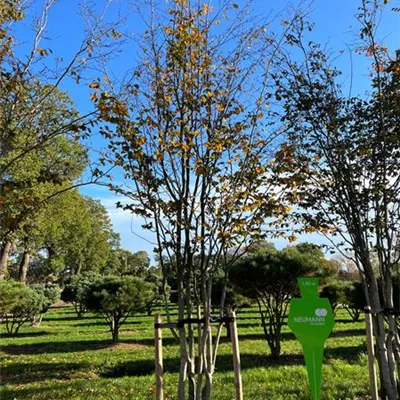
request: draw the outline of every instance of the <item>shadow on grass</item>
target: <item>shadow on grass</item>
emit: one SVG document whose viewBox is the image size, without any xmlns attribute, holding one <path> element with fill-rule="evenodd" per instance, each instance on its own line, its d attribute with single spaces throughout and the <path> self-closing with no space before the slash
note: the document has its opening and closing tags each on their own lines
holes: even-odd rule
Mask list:
<svg viewBox="0 0 400 400">
<path fill-rule="evenodd" d="M 2 333 L 1 336 L 3 339 L 7 339 L 9 338 L 13 339 L 24 338 L 35 337 L 48 336 L 55 335 L 57 334 L 53 332 L 43 331 L 35 331 L 31 332 L 20 332 L 16 335 L 12 335 L 7 333 Z"/>
<path fill-rule="evenodd" d="M 365 329 L 349 329 L 344 331 L 335 331 L 331 333 L 330 338 L 334 338 L 354 336 L 361 336 L 365 335 Z M 239 341 L 252 340 L 265 340 L 265 337 L 263 333 L 243 333 L 239 334 Z M 296 339 L 294 334 L 290 332 L 281 332 L 281 340 L 283 341 L 292 340 Z M 239 325 L 239 328 L 246 326 L 245 325 Z M 249 328 L 250 326 L 253 324 L 249 324 Z M 253 326 L 259 326 L 258 324 Z"/>
<path fill-rule="evenodd" d="M 238 329 L 243 329 L 255 327 L 261 327 L 261 322 L 245 323 L 240 323 L 240 321 L 237 325 Z"/>
<path fill-rule="evenodd" d="M 11 355 L 21 355 L 57 353 L 65 353 L 100 350 L 113 347 L 114 345 L 111 340 L 105 339 L 107 340 L 83 340 L 71 341 L 49 342 L 45 342 L 29 344 L 13 345 L 6 345 L 1 347 L 1 350 L 5 353 Z M 152 346 L 154 345 L 154 339 L 129 339 L 121 338 L 120 343 L 135 345 Z M 174 338 L 163 338 L 163 345 L 167 346 L 170 345 L 176 345 L 177 343 Z"/>
<path fill-rule="evenodd" d="M 366 334 L 366 333 L 365 329 L 348 329 L 346 330 L 336 331 L 332 332 L 330 336 L 331 338 L 336 337 L 358 336 L 365 336 Z"/>
<path fill-rule="evenodd" d="M 51 342 L 46 342 L 27 344 L 2 346 L 2 351 L 7 354 L 14 355 L 19 355 L 26 354 L 24 355 L 53 353 L 65 353 L 87 351 L 102 349 L 112 346 L 112 342 L 109 340 L 83 340 L 81 341 L 73 341 Z"/>
<path fill-rule="evenodd" d="M 51 321 L 55 322 L 64 321 L 77 321 L 94 320 L 92 319 L 98 320 L 99 318 L 100 317 L 92 316 L 86 316 L 79 318 L 75 314 L 74 316 L 66 317 L 57 317 L 59 318 L 53 317 L 46 317 L 46 315 L 43 319 L 43 321 Z"/>
<path fill-rule="evenodd" d="M 23 387 L 14 388 L 16 387 L 8 388 L 9 387 L 4 388 L 2 387 L 0 392 L 1 394 L 1 400 L 31 399 L 34 395 L 36 399 L 38 395 L 44 398 L 46 398 L 45 396 L 57 390 L 62 391 L 65 384 L 61 383 L 57 383 L 57 384 L 38 387 Z"/>
<path fill-rule="evenodd" d="M 362 317 L 359 317 L 361 318 L 357 321 L 353 321 L 352 319 L 336 319 L 335 317 L 335 322 L 338 323 L 348 324 L 351 323 L 358 323 L 363 322 Z"/>
<path fill-rule="evenodd" d="M 127 376 L 145 376 L 154 374 L 154 360 L 148 359 L 136 360 L 122 362 L 111 367 L 104 369 L 99 375 L 106 378 L 117 378 Z M 241 366 L 243 370 L 269 366 L 292 365 L 300 365 L 303 363 L 303 359 L 301 355 L 284 355 L 278 360 L 268 356 L 253 354 L 241 354 Z M 228 354 L 218 355 L 217 359 L 216 372 L 223 372 L 232 371 L 233 369 L 232 355 Z M 163 360 L 165 374 L 166 373 L 178 373 L 180 365 L 178 358 L 167 358 Z"/>
<path fill-rule="evenodd" d="M 278 360 L 268 355 L 256 354 L 249 354 L 245 353 L 240 355 L 241 359 L 241 366 L 242 370 L 266 367 L 272 367 L 304 365 L 304 359 L 302 354 L 281 355 Z M 136 360 L 123 362 L 107 368 L 100 372 L 100 376 L 107 378 L 115 378 L 127 376 L 145 376 L 154 374 L 154 361 L 150 359 Z M 328 359 L 337 358 L 345 361 L 349 363 L 356 362 L 360 354 L 364 351 L 364 346 L 355 346 L 353 347 L 341 347 L 330 349 L 326 349 L 325 356 Z M 228 354 L 224 354 L 217 357 L 216 372 L 225 372 L 233 370 L 232 355 Z M 179 373 L 179 358 L 166 358 L 164 361 L 164 373 Z"/>
<path fill-rule="evenodd" d="M 105 321 L 89 322 L 87 322 L 83 321 L 79 323 L 75 323 L 71 326 L 78 327 L 82 327 L 97 326 L 101 326 L 106 328 L 107 330 L 108 328 L 108 326 Z M 143 323 L 138 321 L 127 321 L 124 327 L 126 326 L 127 327 L 131 325 L 143 325 Z M 121 331 L 125 328 L 121 327 Z"/>
<path fill-rule="evenodd" d="M 60 363 L 41 363 L 33 362 L 31 363 L 15 363 L 3 367 L 1 380 L 3 384 L 23 384 L 32 382 L 49 381 L 53 379 L 61 380 L 69 380 L 74 378 L 78 372 L 82 378 L 82 373 L 89 372 L 93 367 L 90 363 L 86 362 L 75 363 L 71 362 Z M 99 375 L 104 378 L 117 378 L 127 376 L 149 376 L 154 374 L 154 359 L 145 359 L 137 360 L 126 361 L 110 366 L 100 367 Z M 295 366 L 304 365 L 303 355 L 299 354 L 284 354 L 277 360 L 268 355 L 243 353 L 241 355 L 241 364 L 243 370 L 266 367 L 271 368 L 285 366 Z M 356 362 L 360 354 L 366 350 L 363 344 L 358 346 L 347 346 L 325 349 L 325 355 L 326 359 L 340 359 L 349 363 Z M 225 372 L 233 370 L 232 358 L 232 354 L 221 354 L 217 358 L 216 372 Z M 179 358 L 164 358 L 164 372 L 169 373 L 179 373 Z M 17 394 L 21 396 L 21 391 L 4 390 L 2 399 L 13 399 Z M 107 347 L 112 344 L 108 342 L 100 343 Z M 51 385 L 46 385 L 46 389 L 51 387 Z M 67 342 L 61 343 L 65 346 Z"/>
<path fill-rule="evenodd" d="M 243 333 L 239 334 L 239 341 L 252 340 L 266 340 L 265 337 L 264 333 L 251 333 L 245 334 L 247 333 Z M 281 339 L 282 341 L 291 340 L 295 340 L 295 337 L 293 333 L 289 332 L 282 332 L 281 335 Z"/>
<path fill-rule="evenodd" d="M 99 350 L 112 347 L 113 343 L 107 339 L 100 339 L 98 340 L 89 340 L 59 341 L 51 341 L 36 343 L 15 345 L 13 344 L 3 345 L 1 349 L 4 353 L 12 355 L 26 354 L 65 353 Z M 153 347 L 154 343 L 154 338 L 129 338 L 121 337 L 121 343 L 134 344 Z M 352 330 L 333 332 L 331 337 L 342 337 L 363 335 L 363 329 L 350 329 Z M 263 333 L 251 333 L 249 334 L 239 334 L 239 341 L 256 340 L 265 341 L 265 337 Z M 177 341 L 171 337 L 165 337 L 163 340 L 163 346 L 170 346 L 177 345 Z M 282 332 L 281 337 L 282 341 L 291 340 L 295 340 L 295 336 L 290 332 Z M 230 342 L 230 338 L 222 337 L 221 343 Z M 29 333 L 24 333 L 27 337 L 32 335 Z M 125 329 L 121 329 L 122 334 Z M 44 332 L 45 336 L 49 333 Z M 353 348 L 351 346 L 347 348 Z"/>
<path fill-rule="evenodd" d="M 22 384 L 53 379 L 70 379 L 75 375 L 77 371 L 88 370 L 91 366 L 88 362 L 74 363 L 66 362 L 64 363 L 15 363 L 2 367 L 1 383 L 6 384 Z"/>
</svg>

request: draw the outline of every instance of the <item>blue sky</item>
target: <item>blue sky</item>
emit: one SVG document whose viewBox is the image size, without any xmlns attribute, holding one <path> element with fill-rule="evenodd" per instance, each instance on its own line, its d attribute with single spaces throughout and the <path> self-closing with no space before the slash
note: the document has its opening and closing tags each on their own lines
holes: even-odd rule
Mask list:
<svg viewBox="0 0 400 400">
<path fill-rule="evenodd" d="M 358 23 L 355 18 L 356 11 L 362 2 L 358 0 L 316 0 L 313 4 L 310 19 L 315 22 L 315 28 L 312 34 L 312 40 L 328 45 L 326 46 L 335 51 L 346 50 L 336 61 L 337 66 L 344 72 L 343 77 L 344 84 L 348 84 L 352 70 L 353 82 L 353 94 L 363 94 L 368 88 L 368 70 L 369 60 L 353 55 L 353 62 L 351 70 L 350 57 L 346 46 L 355 44 L 357 40 Z M 82 19 L 79 15 L 79 2 L 75 0 L 59 0 L 51 10 L 46 37 L 52 38 L 43 43 L 41 47 L 51 48 L 54 55 L 61 56 L 66 60 L 75 53 L 81 40 L 84 27 Z M 141 220 L 115 207 L 116 196 L 103 187 L 97 186 L 91 186 L 80 190 L 83 194 L 99 199 L 109 211 L 115 230 L 120 233 L 123 247 L 132 251 L 145 250 L 152 253 L 154 239 L 151 233 L 141 230 Z M 379 37 L 383 39 L 391 50 L 400 49 L 400 13 L 393 13 L 389 4 L 385 9 L 379 29 Z M 143 30 L 143 24 L 130 6 L 131 2 L 127 0 L 117 0 L 109 7 L 107 17 L 111 20 L 117 18 L 118 12 L 127 21 L 123 29 L 134 38 Z M 89 90 L 85 84 L 79 85 L 70 80 L 66 80 L 61 88 L 69 92 L 78 109 L 85 113 L 93 107 L 89 98 Z M 258 15 L 277 15 L 281 12 L 283 18 L 285 8 L 288 2 L 280 0 L 273 1 L 263 0 L 253 0 L 254 13 Z M 133 44 L 125 49 L 124 53 L 118 56 L 110 65 L 116 77 L 134 65 L 137 51 Z M 32 39 L 29 33 L 29 26 L 18 26 L 17 35 L 23 43 L 29 44 Z M 90 141 L 92 148 L 99 149 L 105 145 L 104 140 L 95 132 Z M 42 1 L 34 0 L 28 12 L 28 19 L 36 14 L 42 5 Z M 316 235 L 299 237 L 300 241 L 310 240 L 316 243 L 323 243 L 323 238 Z M 92 10 L 100 10 L 103 4 L 101 0 L 92 1 L 90 6 Z M 283 239 L 276 242 L 277 248 L 288 244 Z M 245 3 L 241 0 L 235 2 L 240 6 Z M 92 76 L 97 76 L 95 71 Z"/>
</svg>

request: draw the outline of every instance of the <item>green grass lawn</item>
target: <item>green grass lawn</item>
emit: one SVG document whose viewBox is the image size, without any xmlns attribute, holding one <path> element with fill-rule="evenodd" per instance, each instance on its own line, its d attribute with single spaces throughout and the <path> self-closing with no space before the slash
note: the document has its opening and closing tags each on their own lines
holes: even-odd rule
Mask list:
<svg viewBox="0 0 400 400">
<path fill-rule="evenodd" d="M 153 317 L 142 315 L 130 318 L 127 324 L 121 328 L 120 343 L 112 346 L 107 328 L 102 320 L 90 314 L 79 320 L 71 307 L 53 308 L 46 314 L 39 328 L 22 328 L 17 338 L 7 338 L 2 327 L 1 350 L 2 379 L 1 400 L 24 399 L 56 400 L 61 399 L 105 399 L 109 400 L 132 399 L 154 399 Z M 250 400 L 266 399 L 277 400 L 299 399 L 306 400 L 311 398 L 307 386 L 307 378 L 299 344 L 286 327 L 283 334 L 283 354 L 280 362 L 275 362 L 270 358 L 268 347 L 264 339 L 256 309 L 244 309 L 238 315 L 238 323 L 244 392 L 244 398 Z M 344 311 L 339 311 L 333 333 L 327 342 L 324 362 L 322 400 L 368 399 L 368 376 L 364 322 L 352 323 Z M 234 399 L 234 390 L 230 342 L 224 341 L 220 348 L 214 383 L 213 399 L 228 400 Z M 179 364 L 178 349 L 168 330 L 164 330 L 165 399 L 176 399 L 177 369 Z"/>
</svg>

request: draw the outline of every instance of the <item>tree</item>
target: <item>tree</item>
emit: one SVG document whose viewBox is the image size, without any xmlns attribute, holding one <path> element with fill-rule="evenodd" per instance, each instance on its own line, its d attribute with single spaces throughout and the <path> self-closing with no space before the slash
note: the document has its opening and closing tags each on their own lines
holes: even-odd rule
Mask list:
<svg viewBox="0 0 400 400">
<path fill-rule="evenodd" d="M 35 328 L 39 326 L 42 320 L 44 314 L 47 312 L 51 305 L 55 304 L 60 298 L 61 291 L 58 285 L 49 283 L 47 284 L 35 284 L 30 286 L 31 289 L 38 293 L 43 299 L 41 308 L 38 315 L 36 315 L 32 323 Z"/>
<path fill-rule="evenodd" d="M 5 323 L 8 334 L 15 336 L 24 324 L 34 322 L 35 318 L 43 310 L 43 304 L 45 301 L 44 294 L 34 290 L 25 284 L 11 280 L 0 280 L 0 290 L 1 294 L 0 301 L 0 314 Z"/>
<path fill-rule="evenodd" d="M 153 285 L 153 292 L 151 296 L 146 303 L 146 313 L 150 316 L 154 308 L 162 304 L 164 300 L 169 298 L 170 289 L 168 285 L 164 285 L 160 270 L 154 267 L 150 267 L 144 275 L 138 275 L 136 276 L 143 279 L 147 282 Z"/>
<path fill-rule="evenodd" d="M 7 174 L 1 178 L 2 189 L 0 199 L 1 242 L 3 247 L 2 253 L 3 257 L 0 267 L 0 274 L 4 277 L 6 273 L 8 254 L 13 242 L 17 244 L 23 251 L 19 276 L 23 282 L 26 278 L 26 272 L 32 250 L 35 246 L 36 238 L 40 230 L 39 213 L 47 199 L 71 185 L 73 181 L 79 177 L 87 164 L 87 156 L 84 147 L 72 136 L 68 132 L 57 136 L 43 146 L 29 152 L 29 154 L 17 160 L 7 170 Z M 71 105 L 71 101 L 66 94 L 54 90 L 52 95 L 43 100 L 41 107 L 35 120 L 30 120 L 28 125 L 23 125 L 15 129 L 13 141 L 13 146 L 16 150 L 9 150 L 1 157 L 0 166 L 7 163 L 9 159 L 14 157 L 17 152 L 31 140 L 36 140 L 37 136 L 46 129 L 54 129 L 74 117 L 76 112 Z M 29 94 L 35 96 L 35 92 Z"/>
<path fill-rule="evenodd" d="M 345 288 L 345 301 L 344 306 L 353 320 L 354 321 L 358 321 L 361 313 L 363 312 L 366 305 L 367 305 L 365 295 L 365 291 L 362 282 L 355 281 L 348 284 Z"/>
<path fill-rule="evenodd" d="M 178 307 L 178 320 L 196 317 L 205 319 L 205 326 L 199 339 L 198 362 L 196 358 L 195 328 L 193 324 L 183 324 L 175 334 L 179 337 L 181 362 L 178 395 L 179 399 L 210 398 L 219 334 L 213 340 L 210 322 L 212 281 L 222 263 L 227 271 L 236 259 L 245 253 L 248 245 L 263 236 L 262 225 L 265 219 L 276 211 L 284 213 L 267 178 L 268 145 L 278 132 L 264 129 L 267 124 L 264 113 L 268 105 L 261 96 L 265 88 L 262 76 L 265 63 L 266 31 L 265 23 L 255 24 L 247 9 L 240 10 L 237 5 L 229 0 L 222 2 L 220 9 L 214 10 L 209 5 L 180 0 L 175 0 L 166 13 L 150 10 L 152 18 L 142 40 L 144 59 L 120 94 L 103 85 L 96 102 L 104 121 L 115 125 L 115 132 L 109 127 L 103 129 L 103 136 L 109 140 L 110 154 L 105 155 L 109 162 L 122 168 L 129 187 L 109 184 L 114 190 L 130 199 L 132 203 L 122 207 L 146 219 L 144 227 L 156 233 L 157 255 L 161 263 L 164 276 L 168 277 L 168 265 L 176 264 Z M 235 14 L 231 24 L 225 29 L 218 25 L 230 12 Z"/>
<path fill-rule="evenodd" d="M 103 316 L 109 327 L 113 342 L 118 342 L 119 338 L 119 330 L 121 326 L 132 313 L 137 312 L 144 311 L 147 303 L 153 294 L 153 286 L 149 283 L 135 277 L 115 277 L 109 276 L 97 280 L 93 282 L 88 286 L 85 298 L 85 304 L 88 310 L 98 313 Z"/>
<path fill-rule="evenodd" d="M 223 307 L 224 311 L 224 316 L 228 316 L 229 312 L 232 311 L 238 312 L 242 306 L 249 305 L 251 300 L 239 293 L 233 285 L 231 281 L 225 282 L 225 278 L 223 276 L 219 276 L 213 281 L 212 296 L 211 300 L 213 308 L 217 310 Z M 221 305 L 221 299 L 224 298 L 224 303 L 225 304 Z M 229 325 L 227 323 L 226 327 Z"/>
<path fill-rule="evenodd" d="M 320 46 L 305 38 L 306 32 L 313 26 L 302 18 L 298 18 L 286 39 L 290 49 L 297 48 L 304 57 L 295 59 L 283 50 L 277 58 L 275 80 L 277 86 L 274 96 L 278 101 L 287 136 L 276 157 L 276 170 L 281 182 L 288 190 L 288 201 L 297 204 L 293 217 L 296 224 L 301 224 L 306 231 L 318 230 L 331 235 L 332 243 L 342 251 L 351 250 L 367 295 L 366 302 L 375 310 L 393 307 L 393 268 L 399 260 L 399 237 L 400 213 L 399 200 L 400 182 L 399 98 L 399 60 L 390 57 L 388 49 L 377 41 L 376 35 L 378 8 L 378 2 L 363 0 L 357 18 L 361 25 L 360 36 L 362 43 L 358 51 L 365 54 L 372 60 L 371 77 L 371 91 L 369 96 L 348 96 L 347 89 L 339 83 L 340 72 L 331 65 L 329 59 Z M 378 313 L 374 318 L 374 329 L 377 345 L 377 357 L 379 366 L 382 398 L 394 399 L 398 397 L 398 380 L 395 360 L 400 360 L 400 340 L 394 315 L 387 315 L 389 325 L 385 326 L 385 315 Z M 379 297 L 377 277 L 382 276 L 384 291 L 383 302 Z M 379 274 L 375 274 L 372 259 L 375 252 L 377 256 Z"/>
<path fill-rule="evenodd" d="M 321 291 L 319 296 L 328 298 L 330 302 L 333 314 L 335 317 L 338 308 L 345 305 L 347 301 L 346 294 L 346 289 L 348 285 L 344 282 L 340 281 L 334 281 L 324 286 Z"/>
<path fill-rule="evenodd" d="M 44 265 L 43 276 L 54 276 L 56 280 L 63 276 L 67 278 L 72 275 L 77 275 L 91 271 L 98 273 L 103 272 L 107 264 L 112 257 L 112 253 L 119 244 L 119 236 L 114 232 L 110 219 L 106 210 L 99 201 L 80 195 L 77 190 L 70 190 L 54 199 L 44 208 L 41 214 L 41 224 L 42 228 L 39 234 L 38 245 L 39 249 L 46 251 L 47 261 Z"/>
<path fill-rule="evenodd" d="M 313 245 L 299 245 L 299 251 L 294 247 L 289 247 L 279 252 L 269 244 L 267 248 L 249 255 L 236 264 L 229 272 L 229 276 L 234 285 L 241 293 L 257 302 L 265 337 L 270 348 L 273 358 L 279 358 L 281 350 L 281 331 L 287 312 L 287 308 L 291 299 L 298 293 L 298 277 L 314 275 L 324 277 L 324 270 L 318 261 L 323 259 Z M 308 255 L 305 249 L 312 250 Z"/>
<path fill-rule="evenodd" d="M 103 272 L 105 274 L 122 275 L 126 275 L 142 277 L 145 276 L 150 266 L 150 259 L 146 251 L 139 251 L 135 253 L 125 249 L 121 249 L 120 247 L 113 249 L 112 253 L 106 266 L 104 267 Z"/>
<path fill-rule="evenodd" d="M 84 182 L 74 181 L 84 169 L 75 163 L 82 155 L 82 146 L 78 141 L 90 134 L 90 128 L 96 123 L 98 115 L 96 110 L 83 114 L 78 113 L 66 93 L 59 88 L 66 79 L 73 78 L 78 82 L 82 79 L 86 67 L 93 66 L 99 53 L 106 47 L 108 54 L 112 53 L 117 36 L 115 23 L 103 23 L 104 13 L 99 17 L 89 12 L 89 8 L 85 9 L 87 31 L 83 35 L 82 44 L 77 43 L 78 50 L 70 58 L 52 54 L 51 49 L 42 47 L 48 33 L 47 24 L 55 0 L 44 0 L 41 15 L 37 16 L 32 12 L 24 13 L 29 7 L 24 1 L 7 1 L 1 6 L 0 25 L 0 189 L 1 230 L 0 279 L 6 277 L 9 253 L 16 241 L 23 250 L 20 275 L 20 279 L 24 281 L 31 251 L 32 237 L 37 227 L 35 219 L 37 212 L 48 200 L 72 187 L 96 182 L 100 179 L 99 170 L 94 168 L 90 177 Z M 14 38 L 17 28 L 23 24 L 26 33 L 26 26 L 32 25 L 32 39 L 22 43 Z M 100 54 L 104 61 L 106 55 Z M 66 150 L 70 151 L 69 158 Z M 26 43 L 32 43 L 31 47 Z"/>
<path fill-rule="evenodd" d="M 213 283 L 211 299 L 212 311 L 214 314 L 218 309 L 223 317 L 229 317 L 230 311 L 235 311 L 236 315 L 242 307 L 250 304 L 252 300 L 244 296 L 235 288 L 230 280 L 226 282 L 226 278 L 222 276 L 214 278 Z M 227 338 L 231 339 L 231 334 L 230 323 L 226 321 L 225 325 L 226 333 Z M 222 300 L 224 303 L 220 304 Z"/>
<path fill-rule="evenodd" d="M 61 294 L 61 299 L 65 302 L 72 303 L 78 319 L 83 317 L 87 310 L 86 302 L 86 298 L 88 291 L 89 286 L 95 281 L 99 279 L 99 275 L 92 274 L 88 274 L 76 275 L 71 277 L 65 286 Z"/>
</svg>

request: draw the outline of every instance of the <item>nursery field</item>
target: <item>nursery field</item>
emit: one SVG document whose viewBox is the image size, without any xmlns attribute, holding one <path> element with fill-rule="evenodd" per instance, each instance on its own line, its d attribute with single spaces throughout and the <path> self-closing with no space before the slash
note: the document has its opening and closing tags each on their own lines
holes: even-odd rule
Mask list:
<svg viewBox="0 0 400 400">
<path fill-rule="evenodd" d="M 145 315 L 132 316 L 121 329 L 120 343 L 112 345 L 107 327 L 101 319 L 88 313 L 81 319 L 77 319 L 72 307 L 64 306 L 52 309 L 45 315 L 39 328 L 22 328 L 17 337 L 8 338 L 2 326 L 1 347 L 1 400 L 24 399 L 56 400 L 61 399 L 75 400 L 105 399 L 110 400 L 133 399 L 153 399 L 154 395 L 153 317 Z M 256 309 L 248 308 L 238 313 L 238 323 L 244 392 L 244 398 L 254 400 L 269 399 L 273 400 L 310 399 L 305 369 L 300 346 L 288 329 L 284 328 L 281 360 L 277 362 L 270 357 Z M 334 330 L 326 346 L 323 374 L 322 400 L 368 399 L 368 376 L 364 322 L 353 323 L 344 310 L 339 310 Z M 224 339 L 220 349 L 214 381 L 213 399 L 230 400 L 234 398 L 234 388 L 230 342 Z M 164 330 L 165 399 L 175 399 L 179 364 L 178 347 L 168 331 Z"/>
</svg>

